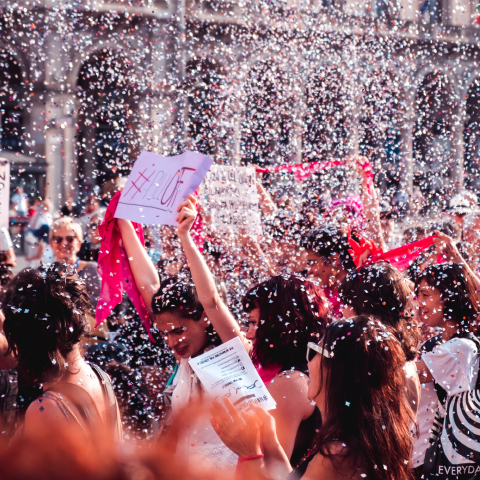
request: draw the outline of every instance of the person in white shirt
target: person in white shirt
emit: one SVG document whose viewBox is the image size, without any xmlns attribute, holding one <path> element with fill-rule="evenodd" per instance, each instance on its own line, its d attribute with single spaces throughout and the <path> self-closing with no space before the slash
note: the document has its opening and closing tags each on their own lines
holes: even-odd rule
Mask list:
<svg viewBox="0 0 480 480">
<path fill-rule="evenodd" d="M 52 207 L 51 202 L 46 198 L 42 203 L 38 205 L 37 210 L 31 218 L 25 233 L 25 240 L 27 244 L 27 253 L 25 260 L 29 262 L 29 266 L 36 268 L 42 263 L 51 263 L 52 257 L 51 250 L 48 245 L 48 241 L 49 231 L 53 221 L 53 216 L 51 212 Z"/>
<path fill-rule="evenodd" d="M 16 188 L 15 193 L 11 197 L 11 204 L 14 215 L 19 216 L 28 216 L 28 206 L 27 197 L 24 193 L 24 189 L 20 186 Z"/>
<path fill-rule="evenodd" d="M 435 415 L 443 397 L 449 397 L 464 391 L 474 390 L 478 374 L 479 358 L 477 345 L 468 336 L 470 331 L 478 335 L 477 317 L 480 312 L 480 308 L 474 276 L 464 264 L 449 262 L 428 267 L 419 276 L 416 281 L 416 291 L 418 299 L 420 319 L 434 329 L 437 335 L 425 343 L 417 365 L 421 384 L 421 397 L 417 415 L 418 427 L 418 436 L 415 442 L 412 455 L 412 462 L 417 478 L 421 478 L 426 451 L 429 445 L 430 433 Z M 437 389 L 438 385 L 444 391 Z"/>
</svg>

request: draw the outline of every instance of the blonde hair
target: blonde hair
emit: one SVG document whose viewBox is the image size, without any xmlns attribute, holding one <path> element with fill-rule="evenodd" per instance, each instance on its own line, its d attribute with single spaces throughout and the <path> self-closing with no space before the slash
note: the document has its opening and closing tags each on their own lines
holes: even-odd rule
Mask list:
<svg viewBox="0 0 480 480">
<path fill-rule="evenodd" d="M 51 241 L 55 231 L 66 229 L 71 229 L 76 235 L 80 242 L 83 242 L 83 232 L 81 227 L 79 223 L 75 222 L 71 217 L 65 216 L 67 217 L 62 217 L 54 221 L 50 229 L 49 236 L 49 240 Z"/>
</svg>

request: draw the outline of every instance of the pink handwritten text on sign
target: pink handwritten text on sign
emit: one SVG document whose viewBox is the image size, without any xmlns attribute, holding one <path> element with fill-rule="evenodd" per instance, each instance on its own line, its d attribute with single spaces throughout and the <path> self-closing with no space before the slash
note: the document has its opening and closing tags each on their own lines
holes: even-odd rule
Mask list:
<svg viewBox="0 0 480 480">
<path fill-rule="evenodd" d="M 186 196 L 194 192 L 198 187 L 212 164 L 212 160 L 196 152 L 189 152 L 173 157 L 164 157 L 148 152 L 142 152 L 134 166 L 123 191 L 115 214 L 115 218 L 123 218 L 145 224 L 153 224 L 176 225 L 177 207 Z"/>
</svg>

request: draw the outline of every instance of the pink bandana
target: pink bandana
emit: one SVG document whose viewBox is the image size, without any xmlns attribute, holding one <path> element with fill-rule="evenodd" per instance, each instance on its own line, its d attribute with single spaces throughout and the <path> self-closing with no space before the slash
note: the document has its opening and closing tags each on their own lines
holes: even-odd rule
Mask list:
<svg viewBox="0 0 480 480">
<path fill-rule="evenodd" d="M 107 318 L 113 308 L 122 301 L 122 292 L 126 292 L 137 310 L 146 328 L 150 338 L 153 342 L 150 332 L 150 317 L 144 302 L 136 286 L 129 264 L 125 250 L 121 244 L 121 235 L 114 216 L 121 193 L 117 192 L 108 206 L 104 220 L 99 227 L 99 232 L 102 238 L 98 261 L 98 272 L 102 279 L 101 291 L 97 305 L 95 314 L 97 326 Z M 143 247 L 145 245 L 143 233 L 141 224 L 131 222 Z"/>
</svg>

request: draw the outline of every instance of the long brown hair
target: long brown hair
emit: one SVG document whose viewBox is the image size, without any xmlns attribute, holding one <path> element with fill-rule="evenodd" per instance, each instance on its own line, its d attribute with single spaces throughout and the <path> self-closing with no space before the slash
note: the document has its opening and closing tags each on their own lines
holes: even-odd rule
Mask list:
<svg viewBox="0 0 480 480">
<path fill-rule="evenodd" d="M 331 459 L 335 466 L 351 467 L 372 480 L 408 480 L 412 477 L 409 463 L 412 447 L 411 426 L 415 419 L 405 397 L 406 377 L 403 369 L 406 360 L 402 346 L 392 329 L 375 320 L 363 315 L 327 325 L 322 347 L 330 353 L 329 357 L 321 356 L 320 383 L 325 390 L 325 402 L 324 421 L 317 435 L 315 444 L 317 452 Z M 334 455 L 329 447 L 336 438 L 347 446 L 341 455 Z"/>
</svg>

